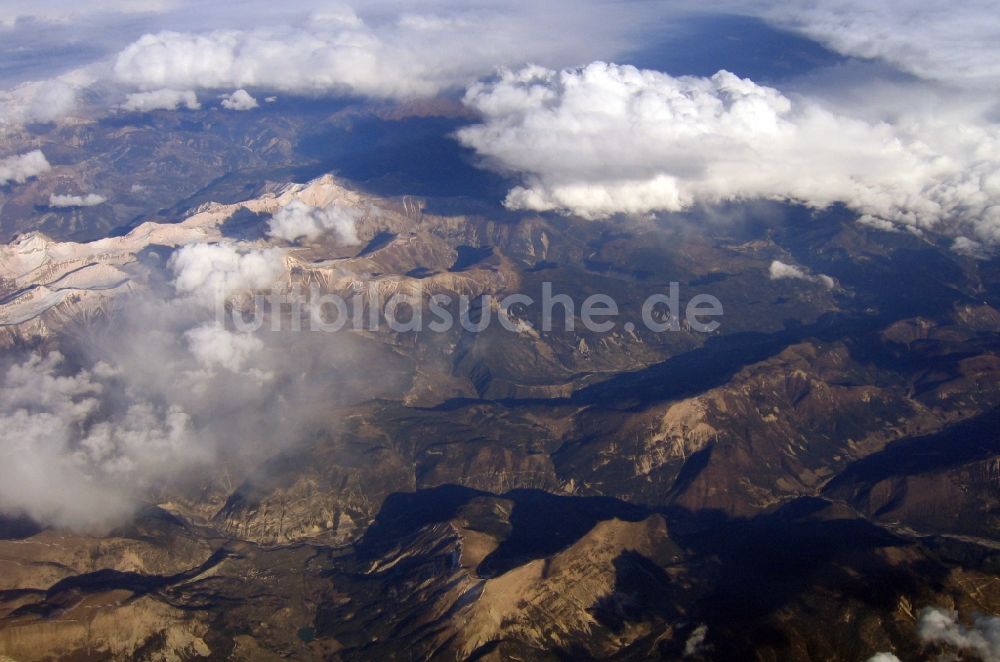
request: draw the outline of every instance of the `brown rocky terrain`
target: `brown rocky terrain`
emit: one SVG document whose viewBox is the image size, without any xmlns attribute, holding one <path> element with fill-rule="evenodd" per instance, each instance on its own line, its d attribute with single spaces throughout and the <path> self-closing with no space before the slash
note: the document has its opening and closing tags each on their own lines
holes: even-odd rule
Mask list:
<svg viewBox="0 0 1000 662">
<path fill-rule="evenodd" d="M 521 291 L 539 300 L 545 281 L 579 301 L 596 291 L 612 295 L 622 312 L 613 332 L 542 330 L 538 307 L 516 312 L 523 331 L 412 333 L 367 330 L 350 334 L 349 351 L 385 374 L 325 402 L 318 420 L 250 468 L 234 461 L 200 483 L 154 494 L 132 524 L 88 535 L 11 517 L 0 525 L 0 654 L 16 659 L 648 659 L 864 660 L 887 649 L 908 660 L 937 654 L 916 635 L 922 608 L 954 607 L 962 617 L 1000 612 L 1000 502 L 1000 270 L 995 259 L 978 261 L 948 251 L 944 238 L 877 231 L 833 210 L 701 231 L 682 222 L 624 219 L 606 223 L 556 216 L 454 213 L 438 199 L 375 194 L 331 176 L 300 185 L 262 184 L 240 198 L 195 205 L 180 221 L 129 225 L 113 238 L 76 244 L 33 233 L 3 248 L 2 339 L 10 355 L 57 347 L 72 357 L 80 330 L 112 327 L 128 300 L 162 290 L 170 254 L 183 245 L 239 238 L 251 247 L 284 249 L 277 291 L 309 287 L 344 295 L 372 285 L 385 299 L 397 293 L 500 295 Z M 721 299 L 726 314 L 717 333 L 653 332 L 641 326 L 642 301 L 680 282 L 683 300 L 703 291 Z M 358 210 L 356 245 L 329 237 L 285 243 L 264 236 L 269 216 L 294 199 L 320 208 L 336 203 Z M 831 277 L 834 284 L 770 277 L 768 267 L 776 258 Z M 280 135 L 258 138 L 283 156 Z M 76 230 L 52 221 L 64 240 Z"/>
</svg>

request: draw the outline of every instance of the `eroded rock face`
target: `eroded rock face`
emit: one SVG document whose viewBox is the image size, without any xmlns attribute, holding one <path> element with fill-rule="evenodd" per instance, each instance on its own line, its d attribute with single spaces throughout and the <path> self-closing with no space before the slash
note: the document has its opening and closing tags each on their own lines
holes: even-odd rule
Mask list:
<svg viewBox="0 0 1000 662">
<path fill-rule="evenodd" d="M 1000 597 L 989 580 L 992 562 L 973 541 L 929 539 L 887 532 L 828 500 L 799 500 L 772 514 L 738 518 L 673 509 L 657 512 L 611 499 L 554 496 L 541 491 L 519 490 L 500 495 L 451 486 L 389 497 L 358 544 L 339 548 L 303 543 L 265 547 L 218 538 L 208 529 L 192 529 L 176 518 L 149 513 L 131 529 L 97 542 L 64 535 L 58 548 L 46 532 L 0 545 L 5 562 L 24 552 L 17 543 L 38 547 L 32 563 L 42 566 L 66 559 L 67 550 L 97 545 L 113 551 L 116 559 L 91 556 L 89 562 L 123 569 L 88 571 L 93 566 L 76 564 L 72 575 L 56 581 L 37 573 L 35 587 L 2 593 L 0 647 L 16 659 L 194 659 L 223 657 L 248 660 L 281 658 L 393 659 L 584 655 L 590 657 L 675 658 L 690 650 L 693 636 L 703 658 L 848 659 L 860 645 L 916 654 L 915 620 L 924 605 L 996 610 Z M 155 550 L 156 557 L 129 560 L 128 550 Z M 966 589 L 971 583 L 980 587 L 973 598 Z"/>
</svg>

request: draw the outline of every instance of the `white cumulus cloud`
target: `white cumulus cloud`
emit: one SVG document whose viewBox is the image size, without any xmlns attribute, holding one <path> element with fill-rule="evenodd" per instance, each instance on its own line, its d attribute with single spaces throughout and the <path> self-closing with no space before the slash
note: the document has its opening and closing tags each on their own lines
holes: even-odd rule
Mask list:
<svg viewBox="0 0 1000 662">
<path fill-rule="evenodd" d="M 809 279 L 808 273 L 803 269 L 793 265 L 787 264 L 774 259 L 769 268 L 769 275 L 772 280 L 783 279 Z"/>
<path fill-rule="evenodd" d="M 684 657 L 691 657 L 705 654 L 712 648 L 707 644 L 708 628 L 704 624 L 696 627 L 687 638 L 684 649 Z"/>
<path fill-rule="evenodd" d="M 147 402 L 137 402 L 110 418 L 100 416 L 107 386 L 95 372 L 83 371 L 67 374 L 63 369 L 64 358 L 53 352 L 45 356 L 33 355 L 23 362 L 10 366 L 0 383 L 0 451 L 5 459 L 0 472 L 0 500 L 4 511 L 25 514 L 44 523 L 85 528 L 100 527 L 125 517 L 133 511 L 138 494 L 181 467 L 206 461 L 206 454 L 191 433 L 189 417 L 176 407 L 159 407 Z"/>
<path fill-rule="evenodd" d="M 778 260 L 773 260 L 769 267 L 769 276 L 771 280 L 790 279 L 804 280 L 810 282 L 815 282 L 821 284 L 828 289 L 833 289 L 835 282 L 831 277 L 821 274 L 815 276 L 811 274 L 806 270 L 800 267 L 782 262 Z"/>
<path fill-rule="evenodd" d="M 49 196 L 49 206 L 58 208 L 77 207 L 85 207 L 96 206 L 104 203 L 108 199 L 98 194 L 90 193 L 85 195 L 54 194 Z"/>
<path fill-rule="evenodd" d="M 244 89 L 241 88 L 228 95 L 221 96 L 221 104 L 225 109 L 237 111 L 246 111 L 259 107 L 258 101 Z"/>
<path fill-rule="evenodd" d="M 930 643 L 945 644 L 972 653 L 985 662 L 1000 662 L 1000 617 L 984 615 L 975 616 L 971 627 L 964 626 L 958 619 L 957 613 L 950 609 L 928 607 L 921 612 L 918 624 L 918 633 L 922 641 Z"/>
<path fill-rule="evenodd" d="M 207 302 L 215 301 L 219 298 L 244 291 L 268 289 L 284 274 L 284 251 L 277 248 L 256 249 L 252 248 L 243 248 L 231 243 L 215 244 L 194 244 L 181 247 L 171 258 L 170 265 L 174 275 L 174 287 L 179 294 L 193 296 Z"/>
<path fill-rule="evenodd" d="M 268 232 L 270 236 L 292 242 L 302 239 L 313 240 L 331 231 L 342 244 L 352 245 L 359 243 L 355 223 L 360 215 L 359 210 L 335 204 L 322 208 L 313 207 L 299 200 L 293 200 L 275 213 L 268 224 Z"/>
<path fill-rule="evenodd" d="M 624 12 L 620 6 L 600 1 L 534 3 L 519 0 L 501 5 L 485 3 L 442 3 L 428 10 L 412 3 L 357 6 L 358 13 L 346 7 L 336 11 L 315 11 L 307 20 L 291 22 L 262 22 L 252 29 L 207 29 L 203 31 L 163 31 L 143 35 L 117 54 L 112 67 L 116 81 L 145 90 L 161 88 L 188 89 L 263 88 L 295 93 L 348 93 L 383 98 L 408 98 L 432 95 L 444 89 L 464 86 L 500 65 L 518 65 L 530 60 L 558 67 L 624 52 L 631 47 L 627 35 L 642 28 L 656 10 L 638 5 Z"/>
<path fill-rule="evenodd" d="M 52 169 L 44 154 L 39 150 L 34 150 L 23 154 L 0 159 L 0 186 L 11 182 L 22 183 Z"/>
<path fill-rule="evenodd" d="M 963 236 L 955 237 L 952 247 L 952 250 L 960 254 L 977 259 L 988 259 L 990 255 L 990 251 L 982 243 Z"/>
<path fill-rule="evenodd" d="M 502 72 L 497 80 L 471 86 L 465 102 L 482 115 L 483 122 L 458 131 L 460 142 L 478 151 L 493 168 L 521 174 L 525 183 L 510 190 L 505 203 L 512 208 L 570 212 L 589 218 L 679 210 L 703 203 L 760 198 L 797 201 L 818 208 L 843 201 L 868 218 L 927 228 L 956 225 L 968 228 L 980 241 L 1000 241 L 1000 130 L 996 125 L 939 120 L 873 122 L 839 114 L 808 98 L 791 98 L 774 89 L 723 71 L 709 77 L 675 77 L 659 72 L 597 62 L 582 68 L 557 71 L 538 67 Z"/>
<path fill-rule="evenodd" d="M 69 114 L 77 107 L 78 85 L 66 80 L 54 79 L 53 80 L 33 81 L 21 84 L 11 90 L 0 93 L 0 104 L 6 116 L 0 123 L 50 122 L 60 119 Z"/>
<path fill-rule="evenodd" d="M 175 110 L 181 106 L 190 110 L 196 110 L 201 107 L 194 91 L 188 90 L 183 91 L 166 88 L 151 91 L 129 94 L 122 106 L 126 111 L 143 112 L 158 110 Z"/>
<path fill-rule="evenodd" d="M 253 357 L 264 349 L 264 344 L 260 339 L 248 333 L 233 333 L 217 323 L 206 323 L 187 331 L 185 337 L 190 351 L 201 364 L 209 366 L 221 366 L 233 372 L 239 372 L 252 362 Z"/>
</svg>

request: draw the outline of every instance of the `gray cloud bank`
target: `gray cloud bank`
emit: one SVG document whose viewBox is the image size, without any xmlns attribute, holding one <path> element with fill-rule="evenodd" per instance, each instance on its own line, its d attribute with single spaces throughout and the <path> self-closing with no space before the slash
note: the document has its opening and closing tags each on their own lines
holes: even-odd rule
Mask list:
<svg viewBox="0 0 1000 662">
<path fill-rule="evenodd" d="M 817 208 L 845 201 L 874 226 L 946 230 L 956 235 L 955 250 L 978 257 L 1000 241 L 1000 133 L 995 93 L 1000 87 L 1000 41 L 993 3 L 974 1 L 951 7 L 895 0 L 875 6 L 850 0 L 822 3 L 745 3 L 729 7 L 809 36 L 846 55 L 878 59 L 916 77 L 905 82 L 859 81 L 849 76 L 830 89 L 776 89 L 723 71 L 708 77 L 675 76 L 605 62 L 623 58 L 671 12 L 658 3 L 410 3 L 382 2 L 332 11 L 316 3 L 247 3 L 242 10 L 168 0 L 154 4 L 115 0 L 88 7 L 53 0 L 40 3 L 18 2 L 0 11 L 1 36 L 70 23 L 97 33 L 104 20 L 142 27 L 102 44 L 103 60 L 73 62 L 54 78 L 19 83 L 0 93 L 1 124 L 53 121 L 76 111 L 85 92 L 99 91 L 126 112 L 199 108 L 207 89 L 228 110 L 251 110 L 259 90 L 294 95 L 353 95 L 404 100 L 466 88 L 465 102 L 482 118 L 456 135 L 491 167 L 522 178 L 505 199 L 511 208 L 572 213 L 588 218 L 676 211 L 703 204 L 761 198 L 797 201 Z M 0 380 L 0 451 L 11 460 L 0 466 L 0 500 L 6 508 L 58 526 L 101 527 L 120 521 L 161 490 L 190 481 L 209 481 L 225 462 L 252 463 L 290 445 L 315 421 L 328 428 L 330 402 L 381 387 L 350 380 L 345 365 L 372 357 L 327 337 L 235 333 L 216 324 L 209 305 L 218 295 L 269 287 L 284 276 L 286 252 L 280 248 L 221 243 L 193 245 L 177 250 L 169 267 L 169 295 L 136 297 L 119 312 L 113 333 L 68 352 L 31 354 L 9 361 Z M 350 211 L 293 204 L 277 212 L 268 224 L 271 239 L 312 240 L 328 233 L 342 243 L 358 242 Z M 921 617 L 921 636 L 998 658 L 996 619 L 963 626 L 948 612 L 937 610 Z M 0 185 L 22 183 L 51 169 L 43 152 L 36 150 L 0 159 Z M 798 267 L 776 262 L 770 276 L 833 284 Z M 98 195 L 51 197 L 53 206 L 97 204 Z"/>
<path fill-rule="evenodd" d="M 160 296 L 144 289 L 121 301 L 102 333 L 61 339 L 67 353 L 37 352 L 6 360 L 0 375 L 0 506 L 0 513 L 28 516 L 43 524 L 100 532 L 125 521 L 141 506 L 169 495 L 220 484 L 220 476 L 247 477 L 265 461 L 319 430 L 328 434 L 338 426 L 337 407 L 359 400 L 397 392 L 396 378 L 384 376 L 393 362 L 365 341 L 346 333 L 334 336 L 271 331 L 267 324 L 254 333 L 230 330 L 216 321 L 215 297 L 280 287 L 285 275 L 283 250 L 227 243 L 187 245 L 175 252 L 165 272 L 169 291 Z"/>
<path fill-rule="evenodd" d="M 1000 88 L 1000 33 L 992 4 L 976 0 L 945 8 L 931 3 L 894 0 L 874 6 L 851 0 L 823 3 L 754 1 L 717 5 L 713 11 L 749 15 L 802 34 L 848 56 L 879 60 L 916 77 L 909 81 L 869 79 L 844 67 L 842 79 L 778 90 L 722 72 L 707 78 L 679 77 L 610 64 L 649 40 L 653 27 L 669 42 L 669 19 L 696 13 L 694 4 L 616 3 L 436 3 L 376 2 L 353 8 L 306 2 L 277 6 L 252 1 L 238 14 L 177 0 L 152 6 L 116 2 L 85 10 L 54 0 L 37 7 L 38 20 L 65 21 L 67 16 L 119 16 L 138 10 L 143 27 L 163 25 L 136 38 L 101 63 L 49 81 L 35 81 L 7 94 L 11 118 L 55 117 L 74 108 L 81 88 L 95 84 L 122 89 L 125 110 L 197 109 L 199 90 L 226 91 L 220 106 L 234 111 L 255 107 L 254 89 L 305 95 L 354 95 L 407 100 L 471 86 L 465 99 L 484 121 L 458 134 L 492 166 L 524 177 L 506 198 L 511 208 L 563 211 L 589 217 L 671 211 L 720 201 L 765 198 L 797 201 L 815 207 L 845 201 L 874 225 L 937 229 L 987 246 L 1000 238 L 1000 132 L 994 92 Z M 474 82 L 503 66 L 512 67 L 491 83 Z M 22 5 L 12 15 L 32 15 L 31 5 Z"/>
<path fill-rule="evenodd" d="M 883 60 L 919 77 L 942 81 L 965 87 L 1000 89 L 1000 23 L 996 19 L 997 4 L 989 0 L 969 0 L 948 4 L 908 0 L 889 0 L 873 3 L 856 0 L 824 0 L 824 2 L 753 2 L 748 5 L 733 4 L 733 11 L 748 11 L 782 27 L 799 32 L 841 53 L 857 57 Z"/>
</svg>

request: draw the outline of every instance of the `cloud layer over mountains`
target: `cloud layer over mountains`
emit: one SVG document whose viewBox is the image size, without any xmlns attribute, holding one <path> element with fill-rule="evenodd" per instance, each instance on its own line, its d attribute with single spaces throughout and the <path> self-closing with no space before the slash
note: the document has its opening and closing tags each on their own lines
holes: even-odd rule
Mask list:
<svg viewBox="0 0 1000 662">
<path fill-rule="evenodd" d="M 524 183 L 510 191 L 505 202 L 510 208 L 565 211 L 590 218 L 686 209 L 694 205 L 756 198 L 787 199 L 818 207 L 844 201 L 874 223 L 898 223 L 933 229 L 947 222 L 990 242 L 1000 240 L 1000 126 L 901 116 L 895 123 L 867 121 L 838 113 L 811 99 L 791 96 L 723 71 L 711 77 L 675 77 L 659 72 L 597 62 L 582 68 L 557 71 L 534 66 L 502 73 L 496 80 L 471 86 L 465 102 L 483 116 L 483 123 L 460 129 L 458 139 L 481 154 L 494 168 L 523 175 Z"/>
<path fill-rule="evenodd" d="M 408 98 L 432 95 L 447 88 L 460 87 L 500 65 L 534 61 L 560 65 L 621 51 L 624 35 L 634 30 L 648 10 L 640 6 L 625 13 L 606 3 L 590 1 L 571 12 L 563 3 L 534 4 L 518 2 L 506 7 L 483 5 L 442 7 L 444 11 L 399 9 L 386 16 L 368 7 L 368 19 L 347 8 L 313 12 L 308 19 L 295 25 L 195 32 L 167 31 L 144 35 L 116 55 L 112 68 L 115 80 L 144 90 L 253 87 L 307 94 L 331 92 L 385 98 Z"/>
<path fill-rule="evenodd" d="M 492 166 L 524 179 L 507 197 L 508 207 L 564 211 L 588 217 L 668 211 L 721 201 L 757 198 L 787 199 L 818 207 L 844 201 L 873 223 L 940 229 L 988 245 L 1000 238 L 1000 129 L 994 92 L 1000 88 L 1000 33 L 991 3 L 975 0 L 952 7 L 895 0 L 874 6 L 851 0 L 824 3 L 755 1 L 719 5 L 712 11 L 751 16 L 809 37 L 846 56 L 880 61 L 898 71 L 833 67 L 822 83 L 792 82 L 781 90 L 723 72 L 699 79 L 605 63 L 626 58 L 656 33 L 669 50 L 671 29 L 700 9 L 692 4 L 633 3 L 625 7 L 599 0 L 577 3 L 458 4 L 444 1 L 420 5 L 390 0 L 353 8 L 302 2 L 279 7 L 251 2 L 237 17 L 179 0 L 160 4 L 112 3 L 84 11 L 58 1 L 14 8 L 7 30 L 27 29 L 24 16 L 37 15 L 34 21 L 98 20 L 135 12 L 137 26 L 162 26 L 129 39 L 97 63 L 83 63 L 75 73 L 23 85 L 6 94 L 9 118 L 52 119 L 75 108 L 77 98 L 89 84 L 120 92 L 118 107 L 132 111 L 200 108 L 197 92 L 212 89 L 224 109 L 253 110 L 255 90 L 278 90 L 294 95 L 338 95 L 407 99 L 467 88 L 466 101 L 484 120 L 458 134 Z M 475 83 L 506 66 L 497 80 Z"/>
<path fill-rule="evenodd" d="M 45 34 L 83 34 L 43 78 L 25 79 L 32 62 L 0 70 L 0 129 L 59 120 L 89 104 L 103 112 L 170 110 L 212 108 L 257 112 L 264 95 L 345 96 L 405 100 L 464 90 L 466 103 L 479 117 L 454 135 L 489 166 L 518 180 L 505 199 L 510 208 L 568 213 L 590 218 L 675 211 L 727 201 L 779 199 L 820 207 L 843 201 L 874 226 L 942 230 L 954 236 L 955 250 L 979 258 L 1000 241 L 1000 41 L 993 3 L 976 0 L 952 7 L 895 0 L 875 6 L 856 1 L 738 3 L 727 8 L 805 35 L 843 54 L 880 62 L 848 62 L 777 87 L 722 71 L 710 76 L 688 76 L 621 65 L 656 32 L 657 47 L 670 48 L 669 19 L 695 11 L 694 4 L 583 2 L 372 3 L 332 10 L 323 3 L 246 3 L 242 11 L 176 0 L 151 3 L 113 0 L 83 7 L 59 0 L 19 2 L 0 11 L 0 39 L 20 39 L 8 52 L 46 53 Z M 288 421 L 307 422 L 347 385 L 338 369 L 346 353 L 334 342 L 306 348 L 309 340 L 234 333 L 214 323 L 210 304 L 232 292 L 267 288 L 284 274 L 286 249 L 225 243 L 181 247 L 172 258 L 168 297 L 133 300 L 109 339 L 71 354 L 41 353 L 9 361 L 0 380 L 0 448 L 17 461 L 4 468 L 0 501 L 47 523 L 96 526 L 125 517 L 151 490 L 214 466 L 220 455 L 253 456 L 296 436 Z M 331 233 L 343 244 L 356 244 L 355 211 L 293 203 L 276 213 L 269 225 L 269 239 L 292 242 Z M 42 150 L 12 143 L 0 160 L 0 186 L 18 186 L 53 169 Z M 38 200 L 59 208 L 98 205 L 116 194 L 60 195 L 48 187 Z M 770 277 L 835 284 L 827 277 L 775 261 Z"/>
<path fill-rule="evenodd" d="M 58 352 L 38 353 L 7 361 L 0 382 L 0 453 L 7 459 L 0 473 L 0 503 L 5 514 L 26 514 L 41 523 L 84 529 L 101 529 L 120 523 L 160 490 L 214 479 L 219 468 L 260 458 L 292 442 L 307 398 L 296 398 L 303 386 L 320 388 L 321 378 L 302 376 L 292 383 L 281 383 L 282 365 L 290 365 L 286 352 L 294 351 L 291 344 L 266 343 L 255 335 L 233 333 L 212 322 L 215 295 L 271 286 L 282 272 L 281 256 L 242 250 L 231 244 L 198 244 L 179 251 L 170 267 L 174 277 L 173 292 L 164 298 L 148 293 L 125 300 L 105 333 L 78 341 L 66 340 L 75 358 L 71 362 Z M 280 396 L 273 391 L 280 385 L 284 390 Z"/>
<path fill-rule="evenodd" d="M 217 484 L 223 474 L 239 480 L 264 460 L 298 442 L 313 429 L 336 429 L 336 406 L 360 397 L 374 397 L 395 387 L 394 377 L 372 378 L 386 362 L 368 346 L 348 335 L 310 334 L 276 330 L 267 324 L 253 330 L 228 328 L 218 319 L 219 307 L 228 297 L 280 288 L 286 276 L 285 249 L 224 240 L 217 243 L 194 243 L 177 249 L 159 276 L 166 280 L 164 291 L 140 288 L 119 300 L 99 333 L 60 338 L 64 351 L 35 351 L 6 358 L 0 368 L 0 455 L 6 459 L 0 470 L 0 514 L 26 515 L 43 524 L 99 531 L 123 522 L 144 503 L 155 502 L 161 491 Z M 338 235 L 355 233 L 341 213 L 338 226 L 322 229 Z M 319 211 L 304 205 L 293 210 L 302 213 Z"/>
<path fill-rule="evenodd" d="M 159 407 L 147 402 L 133 404 L 109 419 L 103 405 L 114 373 L 107 364 L 70 374 L 60 371 L 63 355 L 52 352 L 44 357 L 35 355 L 6 369 L 0 388 L 0 446 L 6 459 L 0 486 L 0 498 L 6 511 L 25 513 L 41 522 L 62 526 L 89 527 L 119 521 L 132 512 L 137 498 L 158 475 L 169 475 L 208 461 L 211 449 L 199 441 L 191 428 L 190 416 L 175 406 Z"/>
</svg>

